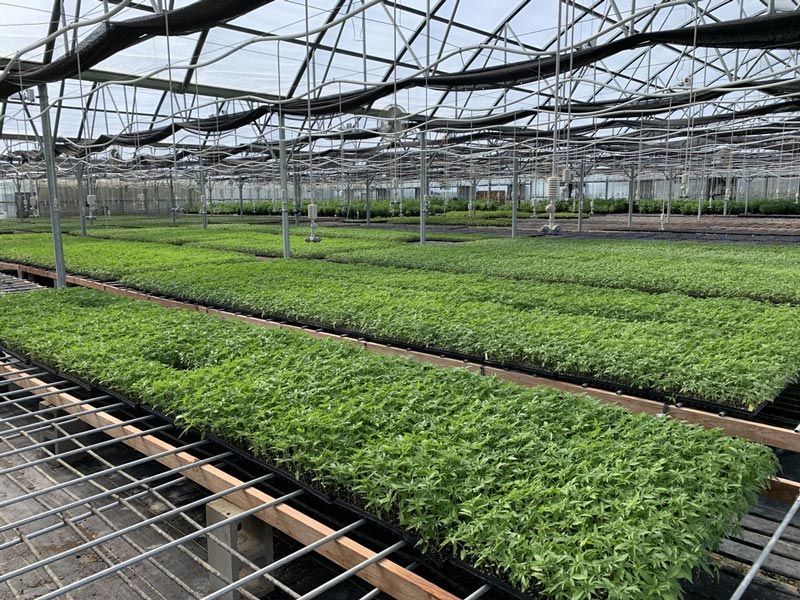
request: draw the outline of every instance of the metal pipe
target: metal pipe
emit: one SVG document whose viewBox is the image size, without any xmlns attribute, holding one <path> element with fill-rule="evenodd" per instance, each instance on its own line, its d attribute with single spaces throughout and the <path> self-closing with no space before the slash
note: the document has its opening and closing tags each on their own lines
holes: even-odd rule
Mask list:
<svg viewBox="0 0 800 600">
<path fill-rule="evenodd" d="M 41 442 L 0 453 L 0 459 L 30 451 L 37 450 L 52 445 L 56 444 L 60 441 L 64 441 L 93 434 L 94 433 L 106 431 L 117 428 L 144 421 L 153 417 L 153 415 L 145 415 L 120 424 L 111 424 L 96 428 L 91 428 L 85 431 L 78 432 L 71 435 Z"/>
<path fill-rule="evenodd" d="M 154 556 L 162 552 L 173 549 L 204 535 L 209 535 L 210 531 L 230 524 L 236 521 L 281 504 L 302 493 L 303 489 L 290 493 L 228 518 L 171 541 L 164 545 L 153 548 L 127 560 L 109 567 L 101 571 L 69 584 L 40 597 L 40 600 L 50 599 L 60 596 L 73 590 L 93 583 L 109 575 L 130 567 L 144 560 L 152 560 Z"/>
<path fill-rule="evenodd" d="M 222 527 L 251 515 L 284 503 L 290 499 L 302 493 L 303 489 L 295 491 L 213 524 L 209 526 L 176 539 L 171 542 L 155 548 L 79 580 L 71 583 L 61 588 L 41 596 L 39 600 L 50 600 L 71 591 L 92 583 L 108 575 L 127 568 L 152 557 L 162 552 L 198 538 L 215 529 Z"/>
<path fill-rule="evenodd" d="M 117 575 L 122 580 L 136 592 L 138 596 L 144 600 L 150 600 L 149 596 L 133 583 L 129 577 L 122 572 Z M 69 522 L 64 522 L 74 534 L 83 541 L 87 541 L 89 537 L 85 531 Z M 35 556 L 39 558 L 30 539 L 19 530 L 18 533 L 20 540 Z M 107 553 L 98 548 L 94 551 L 102 561 L 109 565 L 113 564 Z M 8 480 L 15 484 L 18 488 L 26 491 L 30 488 L 13 475 L 9 475 Z M 56 479 L 40 468 L 36 467 L 38 475 L 54 484 Z M 37 503 L 46 509 L 50 509 L 54 506 L 43 499 L 37 499 Z M 68 470 L 74 473 L 80 473 L 63 460 L 61 464 Z M 113 528 L 112 524 L 104 517 L 98 514 L 106 525 Z M 69 491 L 64 491 L 71 499 L 78 499 L 76 495 Z M 56 582 L 56 588 L 61 587 L 62 582 Z M 53 571 L 48 565 L 44 571 Z M 11 446 L 6 440 L 2 440 L 5 445 Z M 153 565 L 157 568 L 163 568 L 159 565 Z M 131 543 L 129 538 L 124 541 Z M 152 588 L 152 584 L 145 582 Z M 71 594 L 66 597 L 71 599 Z M 135 542 L 131 544 L 136 547 Z M 30 440 L 30 436 L 26 436 Z"/>
<path fill-rule="evenodd" d="M 365 182 L 365 211 L 366 225 L 369 226 L 371 225 L 371 200 L 370 196 L 371 188 L 371 182 L 369 178 Z"/>
<path fill-rule="evenodd" d="M 476 600 L 486 594 L 492 588 L 488 584 L 484 584 L 484 585 L 477 589 L 477 590 L 466 597 L 462 600 Z"/>
<path fill-rule="evenodd" d="M 283 258 L 290 258 L 290 245 L 289 226 L 288 203 L 288 168 L 286 152 L 285 129 L 285 120 L 282 112 L 279 116 L 279 161 L 281 193 L 281 217 L 282 229 L 283 251 Z"/>
<path fill-rule="evenodd" d="M 202 152 L 198 158 L 199 177 L 200 199 L 201 203 L 200 208 L 202 215 L 202 226 L 205 231 L 208 227 L 208 208 L 210 201 L 210 192 L 207 196 L 206 187 L 206 180 L 203 165 Z"/>
<path fill-rule="evenodd" d="M 67 404 L 58 404 L 32 411 L 22 407 L 21 403 L 24 398 L 20 398 L 19 402 L 10 402 L 8 403 L 24 411 L 20 414 L 0 420 L 0 425 L 5 425 L 10 422 L 33 417 L 75 406 L 83 406 L 88 401 L 84 400 L 76 400 Z M 54 419 L 63 419 L 69 417 L 69 420 L 77 420 L 78 418 L 72 413 L 46 421 L 48 424 L 58 422 Z M 0 432 L 5 438 L 14 437 L 5 435 L 8 430 Z M 44 421 L 39 421 L 35 423 L 30 423 L 30 425 L 40 425 Z"/>
<path fill-rule="evenodd" d="M 186 451 L 199 446 L 205 444 L 206 440 L 201 440 L 196 442 L 137 459 L 121 465 L 109 468 L 82 476 L 75 479 L 68 480 L 49 487 L 36 490 L 22 496 L 0 501 L 0 509 L 20 501 L 30 499 L 77 484 L 108 475 L 168 456 L 179 452 Z M 9 525 L 4 525 L 0 527 L 0 532 L 8 530 L 11 526 Z"/>
<path fill-rule="evenodd" d="M 60 217 L 60 202 L 58 196 L 57 178 L 54 153 L 47 87 L 46 83 L 40 83 L 38 87 L 42 133 L 42 149 L 45 161 L 49 200 L 49 207 L 55 259 L 56 275 L 55 288 L 66 288 L 66 273 L 64 261 L 62 235 Z"/>
<path fill-rule="evenodd" d="M 28 402 L 32 400 L 36 400 L 50 396 L 55 396 L 67 392 L 73 392 L 82 388 L 78 386 L 74 386 L 66 388 L 62 390 L 57 390 L 49 392 L 43 392 L 40 394 L 34 394 L 31 396 L 24 396 L 20 398 L 7 398 L 0 403 L 0 406 L 5 406 L 11 404 L 20 404 L 23 402 Z"/>
<path fill-rule="evenodd" d="M 666 208 L 666 223 L 669 223 L 671 214 L 673 195 L 673 184 L 674 176 L 672 167 L 670 167 L 667 175 L 668 179 L 667 205 Z"/>
<path fill-rule="evenodd" d="M 48 375 L 48 373 L 42 371 L 38 371 L 21 377 L 17 377 L 13 379 L 0 379 L 0 385 L 7 384 L 5 385 L 15 384 L 16 382 L 30 379 L 37 378 Z M 16 374 L 33 370 L 35 371 L 37 367 L 33 367 L 25 370 L 15 371 L 14 375 Z"/>
<path fill-rule="evenodd" d="M 745 196 L 744 215 L 747 215 L 751 189 L 751 179 L 747 178 L 746 179 Z"/>
<path fill-rule="evenodd" d="M 83 177 L 83 164 L 79 162 L 76 168 L 76 198 L 79 210 L 80 232 L 81 237 L 87 237 L 86 210 L 85 212 L 86 199 Z"/>
<path fill-rule="evenodd" d="M 6 392 L 0 393 L 0 398 L 5 398 L 12 395 L 19 394 L 23 394 L 29 391 L 33 391 L 67 383 L 70 382 L 62 379 L 55 382 L 49 383 L 51 382 L 46 383 L 10 391 Z"/>
<path fill-rule="evenodd" d="M 578 233 L 583 234 L 583 212 L 584 204 L 585 184 L 584 161 L 582 157 L 581 161 L 579 177 L 578 216 Z"/>
<path fill-rule="evenodd" d="M 90 445 L 73 449 L 62 453 L 52 454 L 39 459 L 5 468 L 0 470 L 0 476 L 5 475 L 47 463 L 53 460 L 58 460 L 86 452 L 88 450 L 96 450 L 135 438 L 153 434 L 172 428 L 172 425 L 166 424 L 146 430 L 142 430 L 119 437 L 115 437 Z M 66 441 L 74 436 L 66 436 L 60 439 Z"/>
<path fill-rule="evenodd" d="M 628 206 L 627 227 L 631 229 L 633 222 L 633 208 L 635 195 L 635 191 L 636 181 L 635 182 L 636 175 L 632 174 L 629 180 L 628 201 Z"/>
<path fill-rule="evenodd" d="M 427 153 L 426 132 L 421 130 L 420 135 L 420 199 L 419 244 L 425 244 L 426 240 L 426 222 L 428 206 L 428 184 L 427 161 Z"/>
<path fill-rule="evenodd" d="M 243 181 L 239 181 L 238 188 L 239 186 L 239 216 L 242 220 L 244 216 L 243 209 L 243 189 L 244 183 Z"/>
<path fill-rule="evenodd" d="M 167 476 L 180 473 L 221 459 L 231 455 L 230 451 L 218 455 L 177 467 L 173 469 L 152 475 L 140 480 L 135 480 L 117 487 L 108 489 L 91 496 L 78 499 L 70 503 L 61 505 L 43 513 L 39 513 L 2 526 L 2 531 L 18 528 L 41 519 L 79 507 L 113 495 L 117 495 L 130 489 L 142 486 Z M 29 466 L 28 463 L 22 466 Z"/>
<path fill-rule="evenodd" d="M 201 596 L 152 557 L 147 561 L 161 572 L 169 579 L 193 597 L 199 600 Z M 226 583 L 231 580 L 183 546 L 178 546 L 177 549 L 191 560 L 199 564 L 212 575 L 221 579 Z M 208 538 L 213 539 L 239 559 L 246 566 L 254 570 L 258 567 L 235 550 L 209 534 Z M 128 498 L 120 497 L 119 502 L 140 518 L 145 518 L 143 513 L 137 509 Z M 91 505 L 87 505 L 91 513 L 99 518 L 110 528 L 116 530 L 114 524 Z M 149 491 L 161 502 L 169 508 L 176 508 L 174 504 L 153 488 Z M 92 450 L 87 450 L 87 454 L 104 465 L 113 468 L 113 464 Z M 267 576 L 266 578 L 294 598 L 298 595 L 279 581 Z M 133 547 L 138 553 L 146 551 L 128 535 L 123 535 L 122 539 Z M 155 524 L 148 526 L 166 540 L 171 542 L 172 538 Z M 84 541 L 88 541 L 87 537 L 70 521 L 64 521 Z M 183 512 L 179 516 L 197 529 L 202 528 L 199 524 Z M 63 467 L 79 476 L 83 474 L 64 461 L 59 461 Z M 101 491 L 107 491 L 106 487 L 91 479 L 88 483 Z M 118 474 L 132 482 L 137 482 L 136 478 L 122 470 Z M 241 595 L 250 600 L 259 600 L 246 590 L 241 590 Z M 81 499 L 69 490 L 63 491 L 75 501 Z M 55 483 L 40 467 L 36 467 L 37 471 L 45 477 Z M 114 564 L 110 561 L 104 558 L 98 548 L 97 552 L 109 566 Z M 196 468 L 200 461 L 189 464 L 189 469 Z M 80 446 L 82 442 L 75 440 L 75 444 Z M 119 577 L 124 578 L 122 572 L 118 572 Z M 9 479 L 13 480 L 14 476 L 10 474 Z M 26 537 L 25 543 L 30 544 Z"/>
<path fill-rule="evenodd" d="M 11 372 L 0 373 L 0 385 L 8 384 L 13 383 L 16 379 L 9 379 L 6 377 L 13 375 L 17 375 L 23 373 L 29 373 L 32 371 L 41 375 L 48 375 L 48 373 L 41 371 L 37 371 L 38 367 L 33 366 L 28 368 L 20 369 L 16 369 Z"/>
<path fill-rule="evenodd" d="M 79 406 L 86 404 L 86 402 L 81 400 L 77 400 L 66 404 L 49 406 L 45 408 L 34 411 L 25 410 L 22 414 L 16 415 L 0 420 L 0 424 L 4 424 L 26 418 L 30 416 L 35 416 L 59 410 L 63 408 Z M 0 406 L 13 405 L 21 409 L 21 403 L 31 399 L 57 394 L 57 391 L 52 393 L 42 394 L 35 397 L 7 400 L 0 404 Z M 4 435 L 8 430 L 2 432 Z"/>
<path fill-rule="evenodd" d="M 356 600 L 371 600 L 379 595 L 382 591 L 378 588 L 373 588 L 371 591 Z M 416 561 L 409 564 L 405 570 L 412 571 L 420 564 Z"/>
<path fill-rule="evenodd" d="M 302 186 L 300 177 L 300 173 L 295 172 L 293 175 L 293 188 L 294 210 L 294 222 L 296 226 L 299 226 L 302 209 Z"/>
<path fill-rule="evenodd" d="M 703 189 L 702 193 L 698 194 L 698 202 L 697 219 L 700 220 L 702 215 L 702 205 L 704 198 L 710 190 L 709 189 L 707 180 L 703 179 Z"/>
<path fill-rule="evenodd" d="M 151 524 L 174 516 L 184 511 L 188 511 L 235 492 L 245 489 L 272 477 L 272 474 L 267 474 L 192 502 L 121 529 L 93 539 L 85 543 L 32 563 L 0 576 L 1 583 L 89 549 L 145 527 Z M 61 588 L 39 598 L 39 600 L 51 599 L 82 586 L 90 583 L 104 576 L 110 570 L 105 570 Z M 184 539 L 180 538 L 171 543 L 157 548 L 158 552 L 183 543 Z M 134 563 L 151 555 L 149 552 L 133 558 Z M 127 567 L 129 560 L 114 566 L 121 568 Z M 292 494 L 302 493 L 301 489 Z"/>
<path fill-rule="evenodd" d="M 149 560 L 153 567 L 160 571 L 170 580 L 187 592 L 190 596 L 199 600 L 200 596 L 165 567 L 154 560 Z M 116 574 L 144 600 L 150 600 L 150 597 L 134 584 L 129 577 L 122 572 Z M 80 528 L 70 521 L 64 522 L 75 535 L 85 542 L 89 541 L 89 536 Z M 108 528 L 115 529 L 113 522 L 92 507 L 88 505 L 92 513 L 98 517 Z M 97 548 L 93 551 L 105 563 L 110 566 L 115 564 L 101 548 Z M 123 540 L 127 543 L 137 552 L 141 553 L 145 550 L 129 536 L 123 536 Z M 23 543 L 38 557 L 29 538 L 20 532 L 18 532 Z M 55 479 L 39 467 L 34 467 L 38 474 L 48 481 L 55 483 Z M 70 472 L 79 476 L 83 474 L 65 461 L 59 461 L 61 465 Z M 25 486 L 13 475 L 9 475 L 8 479 L 21 489 L 25 490 L 30 489 Z M 112 465 L 110 463 L 94 452 L 88 450 L 88 454 L 103 464 Z M 136 514 L 141 515 L 124 497 L 121 502 Z M 79 496 L 69 490 L 64 490 L 64 494 L 75 500 L 80 500 Z M 42 499 L 36 501 L 46 509 L 55 508 Z M 94 481 L 89 481 L 91 485 L 100 489 L 104 489 L 102 485 Z M 149 580 L 144 580 L 148 586 L 157 592 Z M 4 444 L 11 446 L 5 439 L 0 438 Z M 62 583 L 56 582 L 56 588 L 62 587 Z M 49 565 L 43 568 L 47 571 L 52 570 Z M 67 594 L 66 598 L 71 598 L 71 594 Z M 76 444 L 80 445 L 80 441 L 75 440 Z M 130 479 L 132 477 L 122 472 L 126 476 Z M 31 441 L 31 436 L 25 436 Z M 254 597 L 249 600 L 258 600 Z"/>
<path fill-rule="evenodd" d="M 512 187 L 512 208 L 511 231 L 511 237 L 513 238 L 517 237 L 517 226 L 519 198 L 519 160 L 515 157 L 513 164 Z"/>
<path fill-rule="evenodd" d="M 358 564 L 337 576 L 320 586 L 301 596 L 299 600 L 310 600 L 319 596 L 360 571 L 369 566 L 382 560 L 387 556 L 406 545 L 405 541 L 399 541 L 381 552 Z"/>
<path fill-rule="evenodd" d="M 202 600 L 214 600 L 232 591 L 236 590 L 249 582 L 285 565 L 293 560 L 311 552 L 324 544 L 339 538 L 353 530 L 365 522 L 364 518 L 359 520 L 320 539 L 236 581 L 204 597 Z"/>
<path fill-rule="evenodd" d="M 178 207 L 177 197 L 175 194 L 174 182 L 174 178 L 172 174 L 170 175 L 169 184 L 170 202 L 171 222 L 175 225 L 176 221 Z"/>
<path fill-rule="evenodd" d="M 121 402 L 109 406 L 97 407 L 84 411 L 80 411 L 49 420 L 44 424 L 40 421 L 13 428 L 0 432 L 0 436 L 4 439 L 8 440 L 23 434 L 24 433 L 31 433 L 50 428 L 54 423 L 61 423 L 79 420 L 81 416 L 102 412 L 107 410 L 125 406 L 126 405 Z M 28 414 L 24 414 L 5 421 L 15 420 L 29 416 Z M 58 407 L 53 407 L 52 410 L 57 410 L 64 407 L 65 405 Z M 36 411 L 40 413 L 47 411 Z"/>
<path fill-rule="evenodd" d="M 731 600 L 740 600 L 743 596 L 765 561 L 789 525 L 800 508 L 800 494 L 797 498 L 789 510 L 752 566 L 743 580 L 731 596 Z"/>
<path fill-rule="evenodd" d="M 31 540 L 62 528 L 69 524 L 73 525 L 85 519 L 106 511 L 118 506 L 124 502 L 129 502 L 133 500 L 137 500 L 147 495 L 167 488 L 186 481 L 184 477 L 178 477 L 174 479 L 154 487 L 148 487 L 140 492 L 127 496 L 124 500 L 117 500 L 77 515 L 70 517 L 46 527 L 39 529 L 27 534 L 19 534 L 17 538 L 13 538 L 3 543 L 0 543 L 0 550 L 5 550 L 14 546 L 19 543 L 24 539 Z"/>
</svg>

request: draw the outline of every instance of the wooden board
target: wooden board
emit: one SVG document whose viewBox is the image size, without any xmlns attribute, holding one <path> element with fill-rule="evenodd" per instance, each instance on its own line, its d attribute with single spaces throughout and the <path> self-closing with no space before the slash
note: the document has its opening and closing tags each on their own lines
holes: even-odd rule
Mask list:
<svg viewBox="0 0 800 600">
<path fill-rule="evenodd" d="M 384 559 L 359 571 L 358 576 L 398 600 L 459 600 L 456 596 L 388 559 Z M 280 505 L 254 514 L 259 518 L 304 545 L 310 544 L 333 533 L 332 529 L 288 505 Z M 347 537 L 342 537 L 320 546 L 315 551 L 346 570 L 374 556 L 375 552 Z M 182 472 L 183 476 L 214 493 L 235 487 L 242 484 L 241 480 L 212 465 L 202 465 Z M 78 416 L 81 420 L 97 428 L 116 424 L 120 427 L 103 431 L 109 435 L 116 438 L 142 432 L 139 428 L 129 425 L 122 425 L 122 421 L 105 412 Z M 225 495 L 226 500 L 245 510 L 250 509 L 273 500 L 272 496 L 252 487 Z M 147 435 L 124 440 L 125 444 L 148 456 L 176 449 L 172 445 L 152 435 Z M 64 406 L 63 410 L 69 414 L 90 410 L 95 407 L 87 403 L 67 406 L 80 400 L 73 395 L 58 392 L 54 387 L 45 387 L 35 393 L 56 392 L 42 401 L 55 406 Z M 161 464 L 172 469 L 191 464 L 199 460 L 188 452 L 180 452 L 157 459 Z M 46 386 L 46 382 L 35 378 L 19 381 L 19 387 Z M 13 367 L 0 367 L 0 373 L 12 374 L 18 371 Z"/>
<path fill-rule="evenodd" d="M 465 368 L 473 372 L 487 375 L 528 387 L 546 386 L 568 392 L 589 395 L 605 403 L 619 405 L 631 411 L 657 415 L 663 412 L 664 404 L 634 396 L 614 393 L 609 391 L 492 367 L 466 361 L 359 340 L 331 333 L 317 331 L 311 328 L 284 324 L 269 320 L 161 297 L 109 284 L 101 283 L 85 277 L 67 276 L 68 283 L 99 290 L 121 296 L 155 303 L 165 307 L 197 311 L 222 318 L 240 321 L 259 326 L 295 330 L 320 339 L 334 339 L 363 347 L 368 350 L 382 355 L 401 356 L 442 367 Z M 782 449 L 800 452 L 800 433 L 787 429 L 684 407 L 673 407 L 668 408 L 667 416 L 708 428 L 719 428 L 729 435 L 746 439 Z M 0 262 L 0 270 L 17 270 L 42 277 L 55 278 L 55 273 L 49 271 L 14 263 Z"/>
</svg>

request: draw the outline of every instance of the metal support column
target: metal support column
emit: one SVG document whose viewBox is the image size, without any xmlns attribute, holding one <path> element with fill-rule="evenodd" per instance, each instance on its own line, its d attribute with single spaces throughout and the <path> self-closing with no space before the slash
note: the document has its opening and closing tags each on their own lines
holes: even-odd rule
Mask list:
<svg viewBox="0 0 800 600">
<path fill-rule="evenodd" d="M 371 200 L 370 196 L 371 188 L 371 180 L 367 179 L 365 183 L 365 200 L 366 224 L 367 226 L 371 225 Z"/>
<path fill-rule="evenodd" d="M 302 208 L 302 185 L 300 175 L 300 173 L 293 173 L 293 185 L 294 207 L 294 217 L 295 225 L 299 227 Z"/>
<path fill-rule="evenodd" d="M 290 251 L 288 197 L 288 168 L 286 152 L 285 131 L 285 122 L 283 114 L 279 115 L 279 156 L 280 170 L 282 233 L 283 241 L 283 258 L 290 258 Z"/>
<path fill-rule="evenodd" d="M 629 180 L 628 201 L 628 211 L 627 224 L 628 228 L 631 228 L 633 223 L 633 209 L 635 193 L 636 183 L 636 175 L 632 173 Z"/>
<path fill-rule="evenodd" d="M 245 181 L 241 180 L 238 182 L 239 194 L 239 215 L 242 220 L 244 216 L 243 211 L 243 190 L 244 182 Z"/>
<path fill-rule="evenodd" d="M 475 215 L 476 207 L 477 191 L 477 187 L 478 181 L 474 179 L 471 182 L 469 192 L 469 202 L 468 206 L 469 212 L 469 216 L 474 219 Z"/>
<path fill-rule="evenodd" d="M 745 181 L 746 182 L 745 191 L 745 195 L 744 214 L 746 215 L 748 214 L 751 185 L 752 178 L 747 177 Z"/>
<path fill-rule="evenodd" d="M 667 205 L 666 206 L 666 223 L 670 223 L 671 210 L 672 206 L 673 194 L 673 186 L 674 174 L 671 166 L 667 174 L 668 180 Z"/>
<path fill-rule="evenodd" d="M 578 230 L 579 234 L 583 234 L 583 216 L 585 193 L 585 171 L 583 159 L 580 166 L 578 198 Z"/>
<path fill-rule="evenodd" d="M 43 152 L 46 164 L 46 172 L 48 185 L 49 205 L 56 269 L 56 288 L 66 288 L 66 279 L 60 218 L 60 202 L 58 196 L 57 180 L 50 118 L 48 93 L 46 84 L 39 84 L 38 87 L 41 118 Z"/>
<path fill-rule="evenodd" d="M 419 243 L 423 245 L 426 241 L 426 221 L 428 206 L 428 191 L 427 154 L 426 135 L 426 131 L 420 132 L 420 216 Z"/>
<path fill-rule="evenodd" d="M 77 202 L 79 210 L 80 228 L 80 233 L 81 237 L 87 237 L 86 210 L 86 196 L 83 177 L 83 164 L 79 163 L 76 167 L 76 190 Z"/>
<path fill-rule="evenodd" d="M 177 214 L 178 206 L 177 197 L 175 193 L 174 179 L 171 175 L 169 181 L 170 204 L 171 222 L 175 225 Z"/>
<path fill-rule="evenodd" d="M 702 215 L 702 206 L 703 202 L 706 198 L 706 196 L 710 190 L 708 181 L 704 179 L 703 182 L 703 192 L 698 195 L 698 204 L 697 219 L 700 220 Z"/>
<path fill-rule="evenodd" d="M 723 216 L 727 216 L 729 208 L 729 203 L 733 198 L 732 188 L 733 186 L 733 179 L 732 175 L 728 175 L 726 179 L 726 183 L 725 192 L 723 199 Z"/>
<path fill-rule="evenodd" d="M 222 498 L 206 504 L 206 525 L 211 526 L 224 521 L 229 523 L 217 529 L 215 535 L 216 540 L 210 539 L 208 543 L 208 562 L 225 577 L 225 581 L 211 575 L 216 589 L 224 588 L 227 581 L 236 581 L 247 575 L 243 571 L 244 566 L 237 556 L 230 551 L 231 548 L 247 558 L 255 564 L 257 568 L 261 568 L 273 562 L 273 531 L 271 527 L 254 516 L 245 517 L 239 521 L 231 521 L 231 517 L 240 516 L 246 511 Z M 250 592 L 259 597 L 267 595 L 274 590 L 274 584 L 263 578 L 258 578 L 248 588 Z M 219 597 L 225 600 L 239 600 L 240 596 L 239 590 L 232 590 Z"/>
<path fill-rule="evenodd" d="M 511 237 L 514 238 L 517 236 L 517 223 L 519 199 L 519 161 L 515 157 L 513 165 L 512 188 L 511 192 L 512 200 L 512 210 L 511 233 Z"/>
<path fill-rule="evenodd" d="M 203 229 L 208 229 L 208 209 L 209 199 L 206 195 L 205 178 L 205 174 L 203 168 L 202 157 L 199 161 L 200 174 L 199 179 L 199 184 L 201 196 L 200 198 L 201 202 L 200 208 L 202 215 L 202 223 Z"/>
</svg>

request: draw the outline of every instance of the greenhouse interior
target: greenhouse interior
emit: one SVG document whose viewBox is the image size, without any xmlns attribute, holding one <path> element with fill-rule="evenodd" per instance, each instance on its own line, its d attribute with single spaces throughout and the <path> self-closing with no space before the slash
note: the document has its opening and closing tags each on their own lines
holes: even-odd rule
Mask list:
<svg viewBox="0 0 800 600">
<path fill-rule="evenodd" d="M 592 600 L 800 600 L 800 1 L 788 0 L 8 0 L 0 9 L 0 598 L 158 600 Z"/>
</svg>

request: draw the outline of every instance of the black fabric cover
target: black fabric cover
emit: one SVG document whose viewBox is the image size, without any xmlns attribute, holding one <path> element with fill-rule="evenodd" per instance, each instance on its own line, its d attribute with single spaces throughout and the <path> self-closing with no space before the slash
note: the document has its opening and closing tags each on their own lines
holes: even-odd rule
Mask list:
<svg viewBox="0 0 800 600">
<path fill-rule="evenodd" d="M 274 0 L 199 0 L 190 5 L 169 11 L 122 21 L 110 21 L 99 26 L 71 52 L 46 65 L 21 71 L 13 68 L 0 83 L 0 99 L 4 99 L 21 90 L 42 83 L 57 81 L 77 75 L 81 69 L 88 69 L 123 50 L 153 37 L 169 35 L 188 35 L 234 19 L 269 3 Z"/>
<path fill-rule="evenodd" d="M 475 90 L 524 84 L 552 76 L 558 67 L 562 72 L 582 68 L 626 50 L 665 43 L 690 46 L 722 48 L 792 49 L 800 47 L 800 12 L 792 12 L 669 30 L 638 33 L 602 45 L 585 48 L 558 56 L 520 61 L 498 66 L 463 71 L 459 73 L 409 78 L 396 82 L 380 84 L 364 90 L 321 97 L 310 101 L 311 114 L 317 115 L 350 112 L 400 90 L 420 86 L 448 90 Z M 87 69 L 122 50 L 154 36 L 190 34 L 228 21 L 269 3 L 274 0 L 199 0 L 191 5 L 163 13 L 122 21 L 114 21 L 99 27 L 80 44 L 74 53 L 70 53 L 47 65 L 21 71 L 11 71 L 0 84 L 0 99 L 38 83 L 55 81 L 77 75 L 79 68 Z M 298 99 L 284 104 L 284 113 L 303 115 L 309 110 L 309 101 Z"/>
<path fill-rule="evenodd" d="M 562 71 L 584 67 L 623 51 L 663 43 L 714 48 L 800 48 L 800 11 L 664 31 L 642 32 L 595 47 L 589 47 L 559 56 L 515 62 L 495 67 L 467 70 L 460 73 L 408 78 L 398 82 L 385 83 L 366 89 L 312 99 L 298 99 L 285 102 L 279 107 L 286 114 L 306 117 L 309 112 L 315 116 L 352 112 L 403 89 L 419 86 L 450 90 L 471 90 L 518 85 L 553 76 L 557 66 Z M 156 36 L 190 34 L 228 21 L 269 3 L 274 0 L 198 0 L 191 5 L 171 11 L 123 21 L 112 21 L 97 28 L 71 53 L 43 66 L 21 71 L 12 70 L 0 83 L 0 99 L 33 85 L 73 76 L 126 48 Z M 251 110 L 192 121 L 181 121 L 161 127 L 78 142 L 60 139 L 56 145 L 56 153 L 83 157 L 115 145 L 139 147 L 162 141 L 178 131 L 210 133 L 234 130 L 279 110 L 278 105 L 265 105 Z M 657 114 L 683 104 L 713 101 L 732 91 L 741 81 L 728 86 L 698 93 L 688 92 L 679 96 L 611 100 L 599 102 L 572 102 L 569 108 L 573 116 L 601 111 L 605 120 L 593 125 L 570 129 L 563 133 L 574 136 L 588 133 L 590 129 L 629 125 L 620 120 Z M 510 130 L 495 129 L 507 123 L 535 116 L 541 109 L 552 110 L 553 106 L 542 106 L 474 119 L 431 119 L 426 128 L 443 131 L 478 131 L 462 138 L 466 140 L 514 136 L 528 139 L 553 133 L 514 128 Z M 800 109 L 800 99 L 791 98 L 761 107 L 695 119 L 694 126 L 704 126 L 730 119 L 753 117 Z M 800 93 L 800 85 L 794 81 L 775 81 L 762 83 L 759 90 L 774 97 Z M 322 134 L 309 138 L 353 140 L 379 137 L 380 133 L 356 130 L 335 134 Z M 685 120 L 645 120 L 641 127 L 679 130 L 689 125 Z M 261 152 L 248 145 L 215 150 L 215 158 L 220 159 L 247 152 Z M 425 121 L 412 116 L 411 123 L 420 124 Z"/>
<path fill-rule="evenodd" d="M 572 102 L 569 108 L 573 115 L 588 114 L 602 110 L 604 118 L 598 118 L 595 124 L 574 127 L 562 133 L 574 135 L 614 127 L 625 127 L 636 129 L 640 127 L 678 130 L 689 126 L 687 119 L 630 121 L 624 119 L 654 115 L 691 102 L 695 103 L 715 100 L 734 90 L 739 82 L 702 93 L 689 93 L 663 98 L 641 98 L 634 100 L 617 99 L 590 103 Z M 263 105 L 254 109 L 220 116 L 187 121 L 178 121 L 173 124 L 142 131 L 124 133 L 115 136 L 102 135 L 95 139 L 77 142 L 61 139 L 56 145 L 56 153 L 80 157 L 105 150 L 112 145 L 140 147 L 160 142 L 181 131 L 208 133 L 230 131 L 251 123 L 278 110 L 276 106 Z M 417 126 L 425 125 L 426 129 L 445 132 L 462 131 L 476 132 L 464 138 L 483 139 L 487 136 L 476 138 L 477 132 L 493 129 L 492 135 L 498 135 L 496 128 L 521 119 L 534 117 L 541 109 L 553 110 L 552 105 L 539 108 L 522 109 L 485 117 L 461 119 L 432 119 L 428 121 L 421 117 L 410 117 L 406 120 Z M 692 122 L 693 126 L 709 125 L 714 123 L 800 110 L 800 96 L 740 111 L 695 118 Z M 300 141 L 331 139 L 346 141 L 377 138 L 381 133 L 364 130 L 351 130 L 342 132 L 323 133 L 303 137 Z M 790 81 L 772 80 L 761 84 L 756 90 L 768 94 L 788 94 L 800 92 L 800 87 Z M 529 129 L 516 128 L 515 137 L 553 136 L 551 132 L 539 132 Z M 248 152 L 247 145 L 229 149 L 230 155 Z M 566 113 L 568 106 L 564 104 L 558 107 L 562 113 Z"/>
</svg>

